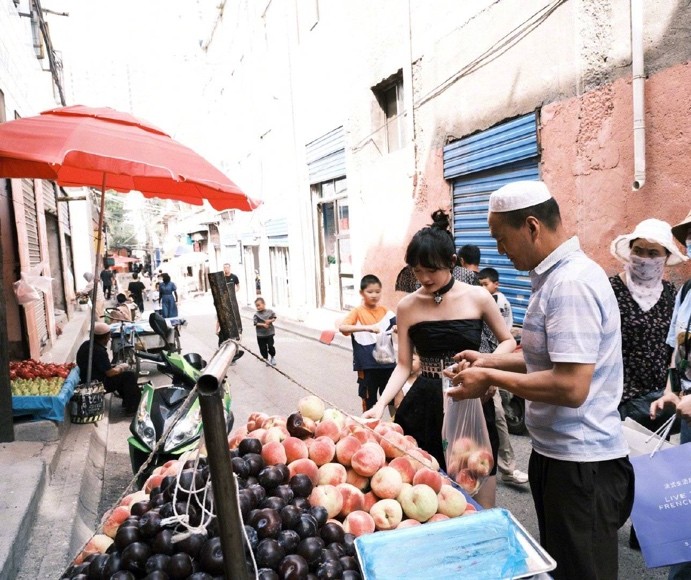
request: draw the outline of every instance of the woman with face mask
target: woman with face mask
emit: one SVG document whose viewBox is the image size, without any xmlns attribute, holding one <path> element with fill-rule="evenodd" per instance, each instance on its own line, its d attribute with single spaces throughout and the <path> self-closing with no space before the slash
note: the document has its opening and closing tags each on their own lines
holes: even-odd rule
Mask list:
<svg viewBox="0 0 691 580">
<path fill-rule="evenodd" d="M 654 432 L 671 414 L 659 416 L 653 421 L 650 417 L 650 404 L 662 396 L 673 349 L 666 341 L 673 312 L 676 292 L 674 286 L 663 278 L 664 267 L 678 265 L 687 259 L 676 247 L 669 223 L 656 219 L 647 219 L 638 224 L 632 233 L 619 236 L 611 243 L 611 253 L 624 264 L 624 270 L 610 280 L 620 308 L 624 375 L 624 387 L 619 409 L 622 420 L 629 417 Z"/>
</svg>

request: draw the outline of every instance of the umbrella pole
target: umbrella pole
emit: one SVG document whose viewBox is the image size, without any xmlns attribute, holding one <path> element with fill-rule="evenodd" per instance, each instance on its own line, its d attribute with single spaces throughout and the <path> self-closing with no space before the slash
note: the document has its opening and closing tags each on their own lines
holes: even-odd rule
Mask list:
<svg viewBox="0 0 691 580">
<path fill-rule="evenodd" d="M 92 361 L 94 346 L 94 331 L 96 315 L 96 305 L 99 275 L 99 258 L 101 253 L 102 235 L 102 231 L 104 218 L 105 202 L 105 191 L 106 175 L 104 171 L 102 185 L 99 218 L 97 231 L 96 252 L 94 264 L 94 276 L 93 280 L 91 314 L 89 337 L 89 355 L 87 365 L 86 385 L 90 385 L 92 372 Z"/>
</svg>

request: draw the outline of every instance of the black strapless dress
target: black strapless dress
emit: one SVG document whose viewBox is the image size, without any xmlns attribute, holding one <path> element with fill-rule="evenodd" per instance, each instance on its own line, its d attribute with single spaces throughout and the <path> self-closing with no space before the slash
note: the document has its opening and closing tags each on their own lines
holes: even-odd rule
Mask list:
<svg viewBox="0 0 691 580">
<path fill-rule="evenodd" d="M 414 437 L 420 447 L 435 457 L 442 469 L 446 469 L 442 444 L 443 402 L 442 383 L 441 379 L 420 375 L 413 384 L 404 398 L 395 415 L 394 421 L 401 425 L 405 433 Z M 479 350 L 482 330 L 482 321 L 478 319 L 466 320 L 424 321 L 410 327 L 409 336 L 419 356 L 424 359 L 433 359 L 449 361 L 456 354 L 464 350 Z M 496 455 L 498 447 L 498 436 L 496 428 L 493 402 L 491 398 L 483 407 L 491 442 L 496 466 Z"/>
</svg>

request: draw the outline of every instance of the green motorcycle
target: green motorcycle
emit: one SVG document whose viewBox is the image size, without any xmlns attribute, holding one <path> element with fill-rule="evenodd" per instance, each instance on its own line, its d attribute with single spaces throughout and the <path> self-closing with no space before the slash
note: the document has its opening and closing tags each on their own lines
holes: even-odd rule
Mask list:
<svg viewBox="0 0 691 580">
<path fill-rule="evenodd" d="M 196 394 L 183 415 L 175 419 L 176 412 L 188 401 L 206 363 L 196 352 L 184 355 L 164 351 L 154 355 L 137 351 L 137 356 L 146 360 L 157 362 L 159 371 L 171 377 L 172 383 L 156 387 L 149 381 L 143 385 L 140 403 L 130 427 L 131 435 L 128 439 L 132 471 L 136 474 L 152 453 L 156 444 L 174 420 L 166 437 L 154 454 L 153 459 L 139 479 L 142 484 L 156 467 L 163 465 L 169 460 L 178 459 L 184 452 L 196 449 L 203 427 L 199 400 Z M 234 419 L 231 409 L 231 397 L 228 383 L 226 379 L 223 391 L 223 403 L 227 432 L 231 431 Z"/>
</svg>

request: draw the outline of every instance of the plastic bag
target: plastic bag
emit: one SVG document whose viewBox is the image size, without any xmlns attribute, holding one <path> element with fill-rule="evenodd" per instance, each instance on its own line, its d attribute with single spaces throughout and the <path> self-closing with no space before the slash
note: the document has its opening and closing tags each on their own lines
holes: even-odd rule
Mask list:
<svg viewBox="0 0 691 580">
<path fill-rule="evenodd" d="M 52 287 L 52 278 L 40 275 L 47 264 L 42 262 L 30 268 L 28 272 L 21 272 L 19 281 L 15 282 L 13 285 L 14 292 L 18 303 L 24 305 L 41 299 L 41 295 L 36 291 L 39 290 L 44 293 L 49 292 Z"/>
<path fill-rule="evenodd" d="M 445 397 L 446 406 L 442 431 L 442 443 L 444 450 L 447 469 L 447 473 L 471 496 L 475 495 L 490 474 L 494 466 L 494 460 L 481 402 L 478 398 L 458 401 Z"/>
<path fill-rule="evenodd" d="M 384 331 L 378 333 L 373 353 L 373 357 L 378 364 L 396 364 L 396 355 L 393 343 L 393 339 L 391 331 Z"/>
</svg>

